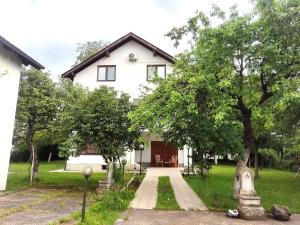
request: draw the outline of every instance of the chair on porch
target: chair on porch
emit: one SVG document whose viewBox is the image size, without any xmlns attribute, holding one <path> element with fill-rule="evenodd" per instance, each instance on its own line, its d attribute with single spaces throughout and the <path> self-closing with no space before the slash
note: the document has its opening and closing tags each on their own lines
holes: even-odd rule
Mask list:
<svg viewBox="0 0 300 225">
<path fill-rule="evenodd" d="M 160 157 L 160 155 L 155 155 L 155 158 L 156 166 L 160 165 L 163 166 L 163 164 L 164 166 L 163 161 Z"/>
<path fill-rule="evenodd" d="M 171 167 L 172 166 L 177 167 L 177 156 L 176 155 L 172 155 L 171 159 L 169 161 L 169 166 Z"/>
</svg>

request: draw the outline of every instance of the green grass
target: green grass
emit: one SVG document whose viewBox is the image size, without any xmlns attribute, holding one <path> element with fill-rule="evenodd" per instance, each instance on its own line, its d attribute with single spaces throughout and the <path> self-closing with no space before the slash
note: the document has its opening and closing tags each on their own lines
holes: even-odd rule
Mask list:
<svg viewBox="0 0 300 225">
<path fill-rule="evenodd" d="M 121 212 L 127 209 L 128 206 L 131 200 L 133 199 L 135 190 L 126 191 L 122 191 L 116 190 L 114 191 L 109 191 L 105 192 L 102 198 L 89 208 L 86 214 L 84 221 L 81 222 L 80 225 L 111 225 L 115 223 L 115 222 L 119 217 Z M 78 213 L 77 221 L 80 220 L 80 216 Z"/>
<path fill-rule="evenodd" d="M 176 210 L 180 209 L 180 208 L 177 202 L 174 194 L 173 189 L 170 182 L 170 178 L 168 176 L 164 176 L 162 177 L 158 177 L 158 194 L 156 206 L 156 209 L 172 210 Z"/>
<path fill-rule="evenodd" d="M 293 213 L 300 213 L 300 190 L 300 177 L 294 178 L 295 173 L 287 171 L 283 171 L 272 169 L 264 169 L 260 171 L 260 178 L 255 180 L 255 188 L 257 193 L 261 198 L 262 206 L 268 211 L 270 211 L 273 204 L 276 204 L 288 206 Z M 190 176 L 185 178 L 188 183 L 204 202 L 209 209 L 216 210 L 225 210 L 235 208 L 237 207 L 237 202 L 233 197 L 233 182 L 235 170 L 235 167 L 218 165 L 213 167 L 210 172 L 210 174 L 206 181 L 199 176 Z"/>
<path fill-rule="evenodd" d="M 110 225 L 114 224 L 116 220 L 120 217 L 121 212 L 127 209 L 129 205 L 131 200 L 134 198 L 134 194 L 137 188 L 138 188 L 144 177 L 145 176 L 136 175 L 133 180 L 128 190 L 123 191 L 119 189 L 117 189 L 105 192 L 101 198 L 95 201 L 97 202 L 91 206 L 88 210 L 85 217 L 84 221 L 81 222 L 80 225 Z M 76 220 L 79 221 L 80 219 L 80 214 L 77 214 Z M 128 183 L 129 179 L 127 179 L 125 183 Z"/>
<path fill-rule="evenodd" d="M 38 182 L 35 182 L 33 187 L 58 188 L 82 188 L 83 184 L 83 177 L 80 172 L 76 173 L 52 173 L 48 171 L 64 168 L 64 161 L 55 161 L 50 163 L 46 162 L 41 162 L 39 168 L 39 178 Z M 10 174 L 8 175 L 7 188 L 8 191 L 16 191 L 28 188 L 29 186 L 29 174 L 28 169 L 30 165 L 26 163 L 10 163 L 9 170 Z M 89 186 L 92 190 L 97 187 L 98 180 L 101 180 L 105 178 L 105 173 L 94 173 L 89 179 Z"/>
</svg>

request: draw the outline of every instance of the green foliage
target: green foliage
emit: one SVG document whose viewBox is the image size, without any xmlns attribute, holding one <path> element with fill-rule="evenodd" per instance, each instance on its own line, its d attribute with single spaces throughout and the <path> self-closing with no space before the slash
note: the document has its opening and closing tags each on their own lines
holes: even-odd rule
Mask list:
<svg viewBox="0 0 300 225">
<path fill-rule="evenodd" d="M 119 166 L 118 167 L 115 163 L 114 165 L 113 176 L 114 181 L 117 183 L 122 181 L 123 171 L 123 167 Z"/>
<path fill-rule="evenodd" d="M 299 76 L 300 66 L 299 62 L 300 48 L 300 14 L 300 2 L 292 0 L 259 0 L 254 2 L 255 6 L 252 13 L 240 16 L 234 7 L 231 10 L 229 17 L 225 19 L 225 15 L 218 7 L 214 7 L 211 16 L 217 17 L 220 22 L 218 26 L 212 26 L 209 17 L 198 11 L 195 16 L 188 20 L 187 25 L 178 28 L 174 28 L 167 34 L 174 42 L 175 47 L 186 34 L 191 37 L 192 50 L 179 55 L 175 72 L 179 78 L 189 76 L 189 83 L 181 83 L 186 85 L 193 86 L 195 90 L 203 90 L 205 86 L 209 100 L 206 107 L 210 108 L 211 116 L 216 124 L 227 120 L 228 115 L 238 114 L 237 117 L 243 125 L 244 143 L 245 150 L 244 161 L 247 162 L 250 151 L 254 151 L 254 137 L 265 130 L 272 128 L 274 123 L 272 117 L 275 110 L 285 110 L 288 101 L 299 101 L 300 95 L 298 88 L 300 80 Z M 182 102 L 180 96 L 176 95 L 177 100 L 175 109 L 178 105 L 178 102 Z M 190 104 L 185 104 L 188 110 L 193 109 Z M 173 92 L 177 93 L 177 88 L 173 88 Z M 197 92 L 192 92 L 195 97 Z"/>
<path fill-rule="evenodd" d="M 144 175 L 136 174 L 133 178 L 133 179 L 130 185 L 132 187 L 135 189 L 139 187 L 140 183 L 141 184 L 144 177 Z"/>
<path fill-rule="evenodd" d="M 78 155 L 86 144 L 93 144 L 100 155 L 108 162 L 117 161 L 124 153 L 125 149 L 134 149 L 137 144 L 137 140 L 140 134 L 138 130 L 128 130 L 131 125 L 131 123 L 127 115 L 131 111 L 133 106 L 129 101 L 129 96 L 123 93 L 118 96 L 118 92 L 106 86 L 101 86 L 101 87 L 91 92 L 87 92 L 85 96 L 78 102 L 75 107 L 72 107 L 68 116 L 69 124 L 69 137 L 66 141 L 62 143 L 60 148 L 61 154 L 66 156 L 73 155 Z"/>
<path fill-rule="evenodd" d="M 105 42 L 101 40 L 97 41 L 88 41 L 84 43 L 77 43 L 77 53 L 75 65 L 76 65 L 82 62 L 105 47 L 110 43 L 106 42 Z"/>
<path fill-rule="evenodd" d="M 89 208 L 86 214 L 85 220 L 78 224 L 85 225 L 110 225 L 114 224 L 117 219 L 118 219 L 120 212 L 126 209 L 133 198 L 134 196 L 134 192 L 132 191 L 108 191 L 104 193 L 103 197 L 98 200 L 94 205 Z"/>
<path fill-rule="evenodd" d="M 210 172 L 210 176 L 206 179 L 204 179 L 199 176 L 188 176 L 184 178 L 190 186 L 203 201 L 208 208 L 212 210 L 222 211 L 226 211 L 229 209 L 237 208 L 238 203 L 232 196 L 233 191 L 232 178 L 236 172 L 234 166 L 214 165 Z M 261 198 L 262 205 L 269 213 L 273 204 L 285 205 L 289 207 L 292 213 L 300 213 L 300 202 L 294 200 L 300 198 L 300 194 L 299 189 L 300 181 L 299 177 L 295 179 L 295 173 L 287 171 L 283 171 L 272 169 L 267 169 L 260 172 L 260 179 L 255 181 L 255 189 Z"/>
<path fill-rule="evenodd" d="M 274 150 L 270 148 L 262 148 L 264 149 L 259 149 L 259 152 L 266 163 L 267 162 L 269 165 L 270 168 L 272 164 L 273 165 L 274 165 L 279 162 L 279 158 L 277 152 Z"/>
<path fill-rule="evenodd" d="M 31 179 L 37 179 L 39 163 L 36 146 L 50 142 L 51 138 L 45 138 L 44 132 L 50 130 L 56 119 L 59 106 L 61 103 L 56 91 L 55 86 L 48 74 L 36 69 L 23 70 L 21 75 L 19 93 L 16 116 L 14 142 L 15 147 L 21 149 L 27 148 L 32 155 L 33 163 L 32 174 Z"/>
<path fill-rule="evenodd" d="M 17 106 L 15 129 L 14 144 L 22 149 L 27 145 L 26 141 L 32 141 L 38 144 L 43 142 L 42 133 L 46 130 L 50 129 L 54 122 L 57 114 L 58 107 L 61 102 L 59 98 L 55 89 L 55 85 L 49 77 L 49 74 L 43 72 L 39 70 L 33 69 L 24 70 L 21 75 L 18 101 Z"/>
<path fill-rule="evenodd" d="M 176 145 L 181 150 L 186 144 L 193 149 L 193 157 L 195 161 L 201 161 L 202 156 L 208 154 L 212 155 L 216 154 L 223 155 L 230 153 L 234 155 L 240 153 L 242 149 L 241 124 L 236 118 L 236 115 L 233 111 L 232 114 L 225 113 L 218 111 L 218 104 L 222 105 L 223 100 L 218 97 L 220 93 L 217 95 L 212 95 L 208 88 L 208 84 L 197 83 L 202 79 L 201 74 L 195 74 L 187 67 L 187 69 L 171 75 L 165 80 L 157 79 L 155 82 L 157 86 L 150 94 L 144 97 L 137 108 L 129 115 L 132 120 L 134 128 L 147 128 L 151 132 L 159 134 L 166 141 Z M 233 109 L 227 107 L 228 111 Z"/>
<path fill-rule="evenodd" d="M 176 210 L 180 209 L 180 208 L 176 200 L 173 189 L 170 182 L 170 178 L 168 176 L 164 176 L 162 177 L 158 177 L 158 194 L 156 206 L 156 209 L 172 210 Z"/>
</svg>

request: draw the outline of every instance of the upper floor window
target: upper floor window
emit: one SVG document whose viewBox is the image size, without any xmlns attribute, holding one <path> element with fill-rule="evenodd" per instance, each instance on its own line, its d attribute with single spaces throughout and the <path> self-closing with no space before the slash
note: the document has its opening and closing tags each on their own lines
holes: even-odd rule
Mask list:
<svg viewBox="0 0 300 225">
<path fill-rule="evenodd" d="M 116 79 L 116 66 L 114 65 L 99 65 L 97 71 L 97 81 L 115 81 Z"/>
<path fill-rule="evenodd" d="M 166 65 L 147 65 L 147 81 L 149 81 L 153 80 L 153 79 L 155 75 L 156 73 L 158 77 L 164 79 L 166 78 Z"/>
</svg>

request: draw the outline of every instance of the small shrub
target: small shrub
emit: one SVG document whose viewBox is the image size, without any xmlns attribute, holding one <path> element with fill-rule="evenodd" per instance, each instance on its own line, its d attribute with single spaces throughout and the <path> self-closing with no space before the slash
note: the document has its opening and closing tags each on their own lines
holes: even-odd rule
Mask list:
<svg viewBox="0 0 300 225">
<path fill-rule="evenodd" d="M 126 209 L 128 205 L 128 201 L 130 201 L 133 197 L 134 193 L 129 191 L 115 191 L 109 190 L 111 191 L 107 191 L 99 201 L 99 204 L 95 204 L 92 208 L 91 210 L 95 211 L 96 213 L 99 209 L 100 211 L 103 210 L 120 211 Z"/>
<path fill-rule="evenodd" d="M 123 168 L 118 166 L 115 164 L 114 167 L 113 174 L 114 182 L 116 183 L 120 183 L 122 180 L 123 172 Z"/>
<path fill-rule="evenodd" d="M 134 176 L 132 181 L 131 182 L 130 187 L 135 188 L 139 187 L 139 186 L 142 182 L 144 176 L 142 175 L 137 175 L 135 176 Z"/>
</svg>

